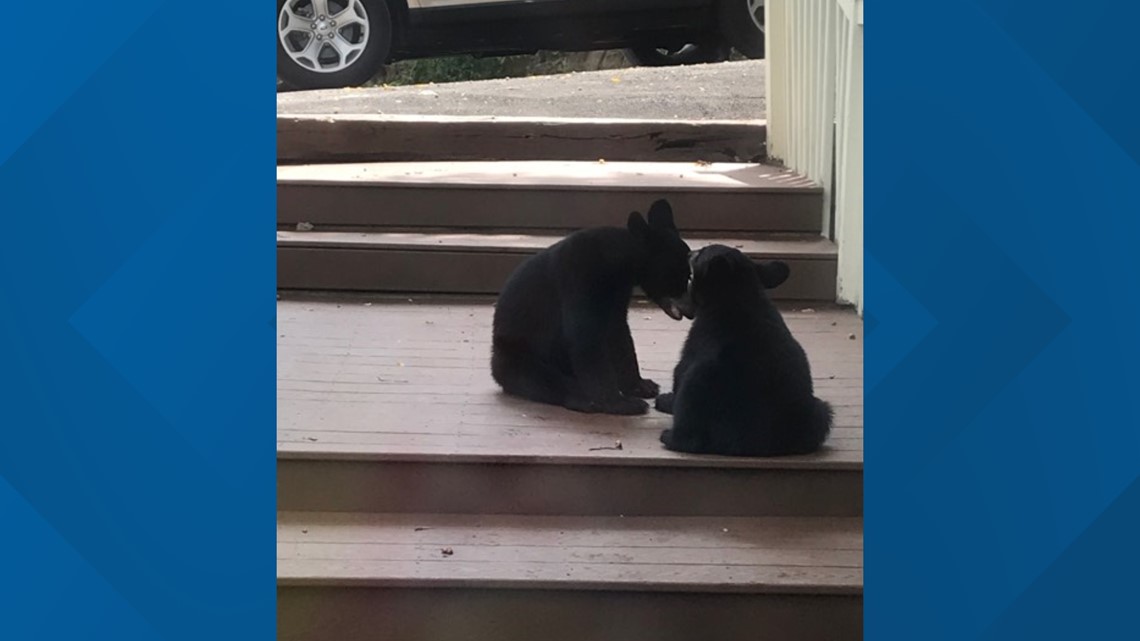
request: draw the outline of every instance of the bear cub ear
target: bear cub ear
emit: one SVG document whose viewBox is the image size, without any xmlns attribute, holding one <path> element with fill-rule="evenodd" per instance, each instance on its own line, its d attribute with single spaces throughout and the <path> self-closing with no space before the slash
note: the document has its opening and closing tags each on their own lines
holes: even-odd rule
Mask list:
<svg viewBox="0 0 1140 641">
<path fill-rule="evenodd" d="M 773 289 L 786 281 L 790 274 L 790 269 L 786 262 L 780 261 L 765 261 L 767 262 L 756 263 L 755 267 L 760 280 L 765 289 Z"/>
<path fill-rule="evenodd" d="M 630 212 L 627 224 L 628 230 L 632 233 L 635 238 L 644 238 L 648 236 L 651 229 L 639 212 Z"/>
<path fill-rule="evenodd" d="M 654 202 L 651 206 L 648 213 L 648 222 L 650 226 L 671 230 L 676 230 L 673 217 L 673 212 L 671 206 L 666 199 L 661 199 Z"/>
</svg>

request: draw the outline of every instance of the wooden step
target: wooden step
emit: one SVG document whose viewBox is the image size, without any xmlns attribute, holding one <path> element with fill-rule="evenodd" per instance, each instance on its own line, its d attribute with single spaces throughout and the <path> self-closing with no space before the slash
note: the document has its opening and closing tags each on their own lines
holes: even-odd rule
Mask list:
<svg viewBox="0 0 1140 641">
<path fill-rule="evenodd" d="M 852 310 L 829 306 L 811 310 L 787 308 L 785 318 L 811 358 L 818 394 L 836 407 L 836 426 L 823 451 L 809 456 L 762 459 L 684 455 L 666 451 L 656 439 L 671 418 L 654 411 L 639 417 L 587 415 L 507 397 L 498 390 L 489 373 L 491 301 L 484 298 L 403 298 L 341 295 L 283 299 L 278 304 L 278 506 L 287 510 L 597 515 L 861 516 L 862 508 L 862 323 Z M 630 310 L 629 319 L 643 374 L 667 389 L 689 323 L 673 321 L 656 308 L 638 302 Z"/>
<path fill-rule="evenodd" d="M 326 114 L 322 115 L 279 114 L 277 118 L 277 158 L 281 164 L 355 162 L 524 160 L 659 161 L 693 162 L 698 161 L 759 162 L 765 157 L 766 121 L 708 121 L 472 116 L 450 116 Z"/>
<path fill-rule="evenodd" d="M 822 217 L 822 191 L 816 184 L 786 170 L 760 164 L 714 163 L 544 161 L 458 162 L 372 163 L 278 166 L 278 224 L 290 230 L 300 223 L 311 223 L 322 229 L 397 228 L 416 227 L 466 229 L 569 230 L 592 226 L 624 224 L 629 211 L 645 211 L 654 200 L 665 197 L 672 203 L 678 225 L 683 233 L 698 231 L 767 232 L 820 232 Z"/>
<path fill-rule="evenodd" d="M 528 257 L 561 239 L 561 235 L 510 234 L 309 232 L 278 231 L 278 288 L 282 289 L 495 294 L 518 265 Z M 735 246 L 754 259 L 778 259 L 787 261 L 791 269 L 789 280 L 771 293 L 777 299 L 834 301 L 836 278 L 836 246 L 829 241 L 815 235 L 752 235 L 746 238 L 689 238 L 688 243 L 695 249 L 714 243 Z"/>
<path fill-rule="evenodd" d="M 281 639 L 534 640 L 614 639 L 624 641 L 708 638 L 713 629 L 718 639 L 860 639 L 863 572 L 862 518 L 733 518 L 557 517 L 469 515 L 284 512 L 278 513 L 278 631 Z"/>
</svg>

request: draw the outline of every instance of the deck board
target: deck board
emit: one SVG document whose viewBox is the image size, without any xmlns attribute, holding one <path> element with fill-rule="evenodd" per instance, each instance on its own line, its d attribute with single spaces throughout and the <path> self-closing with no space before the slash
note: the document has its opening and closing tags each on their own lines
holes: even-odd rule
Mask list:
<svg viewBox="0 0 1140 641">
<path fill-rule="evenodd" d="M 615 161 L 735 161 L 765 157 L 766 121 L 648 120 L 584 118 L 558 118 L 360 114 L 279 114 L 277 118 L 277 162 L 290 163 L 521 160 L 546 159 L 597 161 L 599 157 Z"/>
<path fill-rule="evenodd" d="M 543 188 L 627 190 L 655 189 L 663 191 L 700 189 L 713 190 L 740 190 L 754 192 L 820 191 L 815 183 L 789 170 L 763 164 L 718 162 L 712 163 L 570 161 L 545 161 L 533 161 L 348 163 L 328 165 L 280 165 L 277 170 L 278 182 L 287 184 L 388 185 L 392 186 L 429 185 L 433 188 L 463 187 L 468 188 L 509 189 Z"/>
<path fill-rule="evenodd" d="M 862 589 L 862 518 L 597 517 L 281 512 L 278 516 L 278 580 L 280 585 L 346 585 L 380 587 L 461 587 L 596 590 L 633 588 L 646 591 L 860 594 Z"/>
<path fill-rule="evenodd" d="M 862 469 L 863 433 L 862 323 L 851 310 L 833 307 L 804 311 L 802 306 L 785 309 L 785 319 L 808 353 L 819 396 L 835 406 L 836 426 L 823 451 L 808 456 L 755 459 L 677 454 L 664 449 L 656 439 L 671 418 L 653 410 L 641 418 L 587 415 L 505 396 L 498 390 L 489 373 L 491 300 L 320 295 L 285 299 L 278 302 L 278 454 L 284 459 L 500 462 L 539 462 L 563 464 L 777 468 Z M 671 372 L 690 324 L 671 320 L 654 307 L 639 301 L 630 310 L 629 319 L 644 377 L 655 379 L 666 392 L 671 386 Z"/>
<path fill-rule="evenodd" d="M 278 231 L 276 238 L 280 247 L 312 247 L 354 249 L 395 250 L 414 248 L 467 252 L 474 251 L 489 251 L 531 254 L 548 247 L 563 239 L 565 234 L 541 233 L 519 234 L 486 233 L 356 232 L 312 232 Z M 820 236 L 812 234 L 754 234 L 743 236 L 708 236 L 685 239 L 693 251 L 715 243 L 734 247 L 753 259 L 790 258 L 825 260 L 834 260 L 837 252 L 835 244 Z"/>
</svg>

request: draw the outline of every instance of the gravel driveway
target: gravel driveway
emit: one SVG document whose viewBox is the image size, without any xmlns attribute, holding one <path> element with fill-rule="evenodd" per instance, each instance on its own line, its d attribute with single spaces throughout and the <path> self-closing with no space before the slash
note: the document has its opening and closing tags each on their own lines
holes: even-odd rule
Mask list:
<svg viewBox="0 0 1140 641">
<path fill-rule="evenodd" d="M 278 114 L 382 114 L 471 115 L 709 120 L 751 120 L 765 117 L 764 83 L 766 67 L 764 61 L 743 61 L 679 67 L 652 68 L 648 67 L 511 79 L 399 87 L 376 87 L 278 93 Z"/>
</svg>

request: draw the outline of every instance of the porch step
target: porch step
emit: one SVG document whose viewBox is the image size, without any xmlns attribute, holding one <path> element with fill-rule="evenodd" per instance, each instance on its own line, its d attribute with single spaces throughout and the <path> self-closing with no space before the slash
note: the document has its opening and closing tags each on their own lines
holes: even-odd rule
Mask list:
<svg viewBox="0 0 1140 641">
<path fill-rule="evenodd" d="M 393 639 L 445 641 L 449 639 L 511 641 L 516 639 L 658 641 L 706 638 L 715 629 L 717 639 L 845 639 L 861 637 L 862 569 L 862 519 L 577 517 L 279 512 L 278 517 L 278 630 L 281 639 Z"/>
<path fill-rule="evenodd" d="M 508 397 L 499 392 L 489 373 L 492 306 L 489 299 L 356 296 L 286 298 L 278 303 L 278 506 L 284 510 L 405 513 L 416 512 L 546 515 L 860 516 L 862 512 L 862 324 L 852 311 L 834 307 L 785 311 L 785 317 L 811 358 L 818 395 L 833 403 L 837 424 L 823 451 L 809 456 L 762 459 L 683 455 L 666 451 L 656 439 L 671 419 L 652 410 L 644 417 L 588 415 Z M 635 304 L 628 315 L 643 375 L 668 388 L 688 324 L 672 321 L 653 306 Z"/>
<path fill-rule="evenodd" d="M 563 238 L 559 235 L 533 233 L 525 234 L 417 233 L 301 232 L 278 231 L 277 236 L 278 248 L 278 288 L 283 289 L 495 294 L 521 261 Z M 778 259 L 788 261 L 792 274 L 787 282 L 772 292 L 775 298 L 801 300 L 834 300 L 836 277 L 836 246 L 819 236 L 806 234 L 762 235 L 738 235 L 731 237 L 688 237 L 688 244 L 695 249 L 714 243 L 735 246 L 754 259 Z"/>
<path fill-rule="evenodd" d="M 470 116 L 436 116 L 363 114 L 277 115 L 277 155 L 279 164 L 391 161 L 564 160 L 655 161 L 693 162 L 698 161 L 759 162 L 765 157 L 766 121 L 706 121 Z"/>
<path fill-rule="evenodd" d="M 323 230 L 442 228 L 454 230 L 542 230 L 562 232 L 592 226 L 624 224 L 629 211 L 645 211 L 653 201 L 666 196 L 673 205 L 676 221 L 683 234 L 698 232 L 820 232 L 822 217 L 822 191 L 816 184 L 786 170 L 760 164 L 714 163 L 543 161 L 509 162 L 444 162 L 372 163 L 278 166 L 278 225 L 283 229 L 294 229 L 298 223 L 310 223 Z"/>
</svg>

